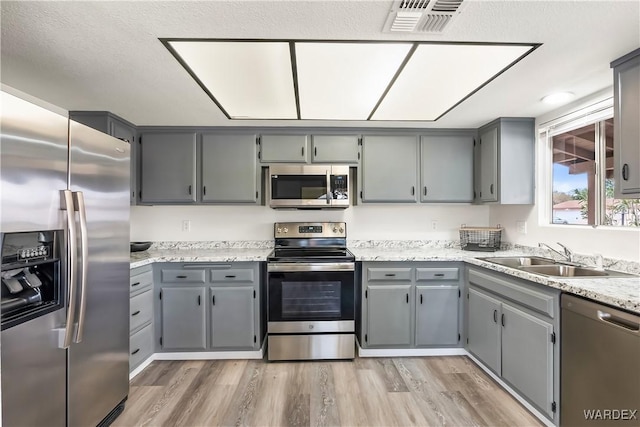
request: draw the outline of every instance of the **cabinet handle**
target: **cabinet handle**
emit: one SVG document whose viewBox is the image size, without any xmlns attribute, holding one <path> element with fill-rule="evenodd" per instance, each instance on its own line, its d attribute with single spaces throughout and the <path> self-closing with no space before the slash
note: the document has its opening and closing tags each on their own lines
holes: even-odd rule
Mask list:
<svg viewBox="0 0 640 427">
<path fill-rule="evenodd" d="M 494 323 L 497 323 L 497 310 L 495 310 L 494 309 L 493 316 Z"/>
<path fill-rule="evenodd" d="M 406 302 L 409 303 L 409 295 L 407 292 L 406 297 Z"/>
<path fill-rule="evenodd" d="M 491 184 L 490 187 L 490 194 L 492 194 L 493 196 L 494 192 L 494 184 Z"/>
<path fill-rule="evenodd" d="M 201 304 L 201 297 L 202 296 L 198 295 L 198 306 L 202 305 Z"/>
<path fill-rule="evenodd" d="M 425 195 L 426 197 L 427 193 L 427 188 L 426 185 L 423 189 L 423 195 Z"/>
<path fill-rule="evenodd" d="M 505 316 L 504 312 L 501 316 L 501 323 L 504 328 L 505 325 Z"/>
<path fill-rule="evenodd" d="M 212 295 L 212 305 L 215 305 L 215 295 Z"/>
<path fill-rule="evenodd" d="M 139 348 L 135 350 L 130 354 L 133 355 L 137 354 L 140 350 Z"/>
<path fill-rule="evenodd" d="M 131 283 L 131 287 L 133 287 L 137 286 L 141 284 L 140 282 L 136 282 L 132 284 Z"/>
<path fill-rule="evenodd" d="M 317 147 L 314 147 L 314 156 L 317 156 Z"/>
<path fill-rule="evenodd" d="M 394 273 L 387 273 L 386 272 L 385 277 L 394 277 L 397 275 Z"/>
<path fill-rule="evenodd" d="M 411 195 L 415 195 L 415 186 L 412 186 L 411 189 Z"/>
<path fill-rule="evenodd" d="M 192 187 L 190 184 L 188 187 L 188 194 L 191 195 L 192 193 Z"/>
<path fill-rule="evenodd" d="M 420 304 L 423 304 L 423 296 L 424 295 L 420 294 Z"/>
<path fill-rule="evenodd" d="M 304 146 L 302 146 L 301 151 L 301 156 L 304 157 L 304 153 L 305 149 L 304 151 Z"/>
<path fill-rule="evenodd" d="M 226 275 L 225 278 L 229 278 L 231 279 L 236 278 L 236 275 Z"/>
<path fill-rule="evenodd" d="M 627 181 L 629 178 L 629 165 L 625 163 L 622 168 L 622 176 L 623 180 Z"/>
<path fill-rule="evenodd" d="M 443 277 L 445 276 L 444 273 L 438 273 L 434 274 L 434 277 Z"/>
<path fill-rule="evenodd" d="M 131 316 L 135 316 L 139 314 L 140 314 L 141 311 L 139 310 L 131 314 Z"/>
<path fill-rule="evenodd" d="M 185 275 L 177 275 L 176 278 L 181 279 L 185 279 L 188 277 Z"/>
<path fill-rule="evenodd" d="M 206 186 L 203 186 L 203 195 L 206 195 Z"/>
</svg>

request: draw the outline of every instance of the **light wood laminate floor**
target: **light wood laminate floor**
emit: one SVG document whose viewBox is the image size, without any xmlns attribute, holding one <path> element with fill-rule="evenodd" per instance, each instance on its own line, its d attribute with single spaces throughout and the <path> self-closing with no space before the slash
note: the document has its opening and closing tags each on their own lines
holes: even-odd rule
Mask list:
<svg viewBox="0 0 640 427">
<path fill-rule="evenodd" d="M 464 356 L 414 358 L 358 358 L 353 361 L 284 362 L 269 363 L 261 360 L 185 361 L 155 361 L 131 381 L 130 394 L 125 409 L 113 426 L 430 426 L 542 426 L 540 422 L 470 360 Z"/>
</svg>

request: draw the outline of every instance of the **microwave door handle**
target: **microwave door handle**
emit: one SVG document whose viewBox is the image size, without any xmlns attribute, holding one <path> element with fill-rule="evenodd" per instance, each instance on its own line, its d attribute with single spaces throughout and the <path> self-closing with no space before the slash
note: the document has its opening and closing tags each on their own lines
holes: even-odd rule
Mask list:
<svg viewBox="0 0 640 427">
<path fill-rule="evenodd" d="M 77 269 L 77 238 L 75 224 L 75 210 L 72 192 L 68 190 L 61 190 L 61 210 L 66 211 L 67 227 L 67 237 L 66 254 L 68 263 L 67 268 L 67 309 L 66 324 L 64 330 L 64 336 L 62 348 L 66 349 L 70 347 L 72 342 L 72 334 L 74 322 L 76 305 L 76 283 L 77 279 L 76 275 Z"/>
<path fill-rule="evenodd" d="M 331 170 L 327 168 L 326 175 L 326 199 L 327 205 L 331 203 L 330 191 L 331 193 Z"/>
<path fill-rule="evenodd" d="M 80 299 L 80 308 L 78 318 L 78 326 L 74 342 L 78 343 L 82 342 L 83 336 L 86 313 L 87 297 L 87 278 L 88 256 L 88 239 L 87 228 L 86 207 L 83 194 L 82 192 L 74 192 L 73 194 L 76 207 L 79 213 L 80 225 L 81 257 L 81 263 L 80 286 L 81 290 Z"/>
</svg>

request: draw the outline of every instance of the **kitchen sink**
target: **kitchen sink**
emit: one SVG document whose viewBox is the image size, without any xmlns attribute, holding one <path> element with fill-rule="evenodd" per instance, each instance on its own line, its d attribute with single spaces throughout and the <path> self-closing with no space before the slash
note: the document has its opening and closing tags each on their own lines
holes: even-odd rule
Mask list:
<svg viewBox="0 0 640 427">
<path fill-rule="evenodd" d="M 546 258 L 531 256 L 526 256 L 522 257 L 494 257 L 480 258 L 482 260 L 517 269 L 531 273 L 548 276 L 568 278 L 591 278 L 600 277 L 604 278 L 613 277 L 637 277 L 636 275 L 610 270 L 603 270 L 590 267 L 571 265 Z"/>
</svg>

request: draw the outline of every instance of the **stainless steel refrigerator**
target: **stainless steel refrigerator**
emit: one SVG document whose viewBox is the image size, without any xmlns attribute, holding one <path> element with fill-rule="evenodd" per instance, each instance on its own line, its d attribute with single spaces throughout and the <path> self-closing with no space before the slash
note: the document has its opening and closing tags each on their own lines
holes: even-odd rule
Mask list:
<svg viewBox="0 0 640 427">
<path fill-rule="evenodd" d="M 70 120 L 66 116 L 53 112 L 5 92 L 1 92 L 1 119 L 0 172 L 1 176 L 2 316 L 1 348 L 2 418 L 4 426 L 93 426 L 107 424 L 122 411 L 128 392 L 129 330 L 129 144 Z"/>
</svg>

